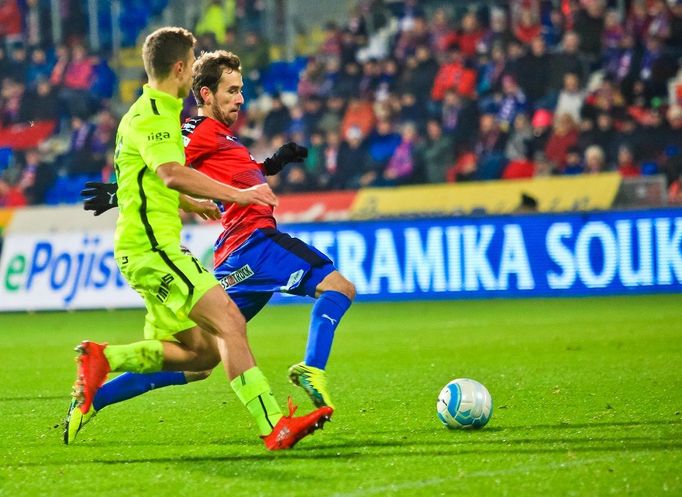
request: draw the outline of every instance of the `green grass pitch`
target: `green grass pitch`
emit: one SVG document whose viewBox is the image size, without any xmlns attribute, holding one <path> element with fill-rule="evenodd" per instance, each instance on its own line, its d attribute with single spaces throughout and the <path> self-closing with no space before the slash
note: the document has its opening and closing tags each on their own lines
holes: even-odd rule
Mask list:
<svg viewBox="0 0 682 497">
<path fill-rule="evenodd" d="M 255 435 L 254 423 L 228 387 L 221 367 L 206 381 L 180 387 L 169 387 L 102 410 L 73 446 L 63 446 L 61 425 L 75 373 L 73 346 L 84 338 L 122 343 L 141 337 L 142 310 L 0 315 L 0 378 L 1 436 L 0 495 L 5 496 L 324 496 L 625 496 L 682 496 L 682 301 L 679 295 L 571 299 L 502 300 L 355 305 L 340 326 L 328 370 L 337 410 L 331 423 L 287 452 L 268 453 Z M 259 361 L 283 407 L 290 393 L 305 412 L 311 407 L 304 395 L 286 381 L 287 367 L 303 357 L 309 305 L 268 307 L 249 326 L 250 338 Z M 457 376 L 479 379 L 491 392 L 495 408 L 489 425 L 478 431 L 449 431 L 440 425 L 434 408 L 440 387 Z"/>
</svg>

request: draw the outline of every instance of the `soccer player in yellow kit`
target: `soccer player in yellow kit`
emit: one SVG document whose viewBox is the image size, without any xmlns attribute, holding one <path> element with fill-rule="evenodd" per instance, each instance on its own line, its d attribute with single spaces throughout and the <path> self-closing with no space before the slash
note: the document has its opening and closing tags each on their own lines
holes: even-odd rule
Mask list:
<svg viewBox="0 0 682 497">
<path fill-rule="evenodd" d="M 219 213 L 213 202 L 195 200 L 187 195 L 242 205 L 276 205 L 276 198 L 266 183 L 240 190 L 218 182 L 184 165 L 185 159 L 179 119 L 183 98 L 189 94 L 192 78 L 194 36 L 184 28 L 161 28 L 148 36 L 143 47 L 143 60 L 149 80 L 142 94 L 122 119 L 118 129 L 115 156 L 119 211 L 114 244 L 116 261 L 126 280 L 144 298 L 147 311 L 143 341 L 127 345 L 110 345 L 84 341 L 79 346 L 79 371 L 76 386 L 76 400 L 70 409 L 78 408 L 84 416 L 89 412 L 94 395 L 111 370 L 143 373 L 159 371 L 203 371 L 216 363 L 215 355 L 219 353 L 235 393 L 254 418 L 267 448 L 271 450 L 288 448 L 323 424 L 334 412 L 326 405 L 305 416 L 293 417 L 293 405 L 288 416 L 283 416 L 266 378 L 256 365 L 247 340 L 245 319 L 211 273 L 202 267 L 196 258 L 180 247 L 181 223 L 178 208 L 217 220 Z"/>
</svg>

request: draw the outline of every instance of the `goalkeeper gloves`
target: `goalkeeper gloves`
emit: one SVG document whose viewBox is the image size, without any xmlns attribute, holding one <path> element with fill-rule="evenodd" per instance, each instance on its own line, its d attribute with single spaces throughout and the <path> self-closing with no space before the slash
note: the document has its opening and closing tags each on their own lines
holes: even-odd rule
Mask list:
<svg viewBox="0 0 682 497">
<path fill-rule="evenodd" d="M 116 193 L 119 186 L 115 183 L 85 182 L 85 188 L 80 193 L 85 198 L 84 207 L 85 211 L 93 211 L 96 217 L 110 209 L 118 206 L 117 196 Z"/>
<path fill-rule="evenodd" d="M 280 172 L 287 163 L 302 162 L 308 155 L 308 149 L 293 142 L 288 142 L 277 150 L 273 156 L 265 160 L 263 163 L 266 175 L 274 175 Z"/>
</svg>

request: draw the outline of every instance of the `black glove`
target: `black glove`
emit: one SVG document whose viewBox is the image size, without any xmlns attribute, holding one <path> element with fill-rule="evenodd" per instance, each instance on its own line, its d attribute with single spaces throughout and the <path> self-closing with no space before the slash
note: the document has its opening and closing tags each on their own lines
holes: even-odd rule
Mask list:
<svg viewBox="0 0 682 497">
<path fill-rule="evenodd" d="M 84 207 L 85 210 L 94 211 L 94 215 L 97 216 L 110 209 L 118 206 L 117 196 L 116 193 L 119 186 L 115 183 L 85 182 L 85 188 L 79 193 L 85 198 Z"/>
<path fill-rule="evenodd" d="M 293 142 L 288 142 L 277 150 L 274 155 L 263 162 L 264 167 L 267 175 L 274 175 L 280 172 L 287 163 L 302 162 L 308 155 L 308 149 Z"/>
</svg>

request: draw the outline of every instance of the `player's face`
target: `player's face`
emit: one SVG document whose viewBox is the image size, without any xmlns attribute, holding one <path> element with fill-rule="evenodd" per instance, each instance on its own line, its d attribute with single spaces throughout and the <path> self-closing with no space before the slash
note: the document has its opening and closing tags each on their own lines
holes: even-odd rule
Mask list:
<svg viewBox="0 0 682 497">
<path fill-rule="evenodd" d="M 216 92 L 211 94 L 210 111 L 212 115 L 211 117 L 229 126 L 233 124 L 237 119 L 240 108 L 244 101 L 242 92 L 243 86 L 242 76 L 240 72 L 232 70 L 224 70 Z"/>
</svg>

